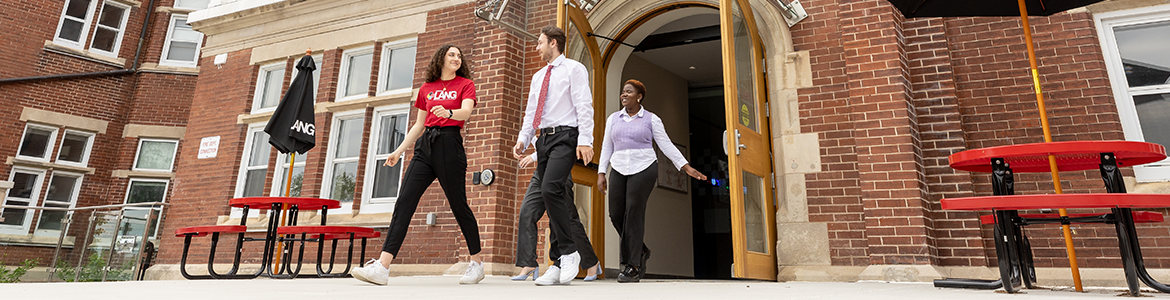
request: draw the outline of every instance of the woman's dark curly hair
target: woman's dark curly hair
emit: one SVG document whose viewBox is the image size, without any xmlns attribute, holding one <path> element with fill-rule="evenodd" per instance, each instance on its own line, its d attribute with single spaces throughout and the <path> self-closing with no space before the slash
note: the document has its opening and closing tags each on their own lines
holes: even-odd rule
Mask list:
<svg viewBox="0 0 1170 300">
<path fill-rule="evenodd" d="M 465 58 L 463 50 L 456 46 L 448 44 L 441 47 L 437 50 L 433 56 L 425 74 L 425 82 L 432 82 L 440 80 L 445 59 L 446 54 L 450 48 L 458 48 L 461 61 L 461 67 L 456 71 L 456 75 L 462 77 L 469 79 L 472 79 L 472 71 L 468 62 Z"/>
</svg>

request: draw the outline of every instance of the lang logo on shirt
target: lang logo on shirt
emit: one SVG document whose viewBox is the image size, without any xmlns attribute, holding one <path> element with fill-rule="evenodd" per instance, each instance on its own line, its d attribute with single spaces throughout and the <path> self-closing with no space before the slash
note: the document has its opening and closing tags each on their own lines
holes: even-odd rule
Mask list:
<svg viewBox="0 0 1170 300">
<path fill-rule="evenodd" d="M 436 101 L 455 100 L 458 96 L 457 91 L 451 90 L 453 91 L 440 90 L 436 91 L 433 91 L 427 94 L 427 101 Z"/>
</svg>

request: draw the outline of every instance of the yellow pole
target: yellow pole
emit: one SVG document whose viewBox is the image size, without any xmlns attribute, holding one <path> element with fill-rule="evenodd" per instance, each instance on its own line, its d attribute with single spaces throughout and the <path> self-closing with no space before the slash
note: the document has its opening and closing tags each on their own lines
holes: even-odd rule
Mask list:
<svg viewBox="0 0 1170 300">
<path fill-rule="evenodd" d="M 1026 4 L 1024 0 L 1017 0 L 1019 6 L 1026 44 L 1037 101 L 1044 138 L 1045 142 L 1052 142 L 1051 134 L 1047 116 L 1044 98 L 1042 93 L 1037 64 L 1028 17 Z M 1075 288 L 1079 292 L 1083 292 L 1076 256 L 1074 245 L 1072 239 L 1070 227 L 1068 224 L 1062 224 L 1062 228 Z M 1056 194 L 1063 194 L 1062 190 L 1058 167 L 1054 155 L 1049 154 L 1048 158 L 1051 176 L 1054 184 L 1054 189 Z M 1061 207 L 1058 214 L 1062 217 L 1068 217 L 1067 209 Z M 1003 284 L 1010 284 L 1006 282 Z"/>
<path fill-rule="evenodd" d="M 286 175 L 286 182 L 285 197 L 290 197 L 292 176 L 295 160 L 296 152 L 290 152 L 290 157 L 289 166 Z M 280 214 L 278 214 L 277 227 L 282 226 L 281 222 L 287 220 L 287 211 L 285 205 L 282 205 Z M 274 252 L 275 257 L 273 261 L 274 265 L 273 270 L 279 270 L 280 261 L 282 256 L 281 253 Z M 278 236 L 277 251 L 283 251 L 283 242 L 280 242 Z"/>
</svg>

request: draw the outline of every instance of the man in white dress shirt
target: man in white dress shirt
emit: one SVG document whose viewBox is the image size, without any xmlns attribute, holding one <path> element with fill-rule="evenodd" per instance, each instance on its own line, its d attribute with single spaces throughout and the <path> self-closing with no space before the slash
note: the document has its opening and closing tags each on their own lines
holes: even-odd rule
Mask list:
<svg viewBox="0 0 1170 300">
<path fill-rule="evenodd" d="M 545 201 L 550 227 L 556 237 L 571 237 L 571 209 L 575 209 L 574 203 L 567 201 L 566 190 L 572 187 L 567 184 L 574 162 L 579 159 L 588 164 L 593 156 L 593 105 L 586 67 L 577 61 L 565 58 L 563 54 L 566 37 L 562 29 L 551 26 L 542 28 L 536 49 L 547 65 L 533 76 L 523 122 L 513 153 L 519 160 L 527 147 L 535 142 L 538 160 L 536 173 L 542 180 L 540 188 L 542 197 Z M 536 281 L 536 285 L 568 285 L 579 272 L 580 255 L 577 251 L 577 246 L 571 238 L 561 238 L 556 242 L 557 248 L 549 250 L 553 254 L 561 254 L 556 265 L 551 267 Z"/>
</svg>

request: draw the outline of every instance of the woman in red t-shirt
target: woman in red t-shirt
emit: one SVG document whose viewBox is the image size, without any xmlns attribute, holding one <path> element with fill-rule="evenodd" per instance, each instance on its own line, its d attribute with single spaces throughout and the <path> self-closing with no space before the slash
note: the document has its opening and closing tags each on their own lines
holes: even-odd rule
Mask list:
<svg viewBox="0 0 1170 300">
<path fill-rule="evenodd" d="M 465 122 L 470 116 L 476 102 L 476 92 L 470 68 L 464 61 L 461 49 L 452 45 L 445 45 L 436 51 L 427 69 L 425 82 L 420 88 L 414 106 L 418 108 L 416 121 L 407 134 L 403 142 L 386 160 L 385 166 L 394 166 L 405 151 L 414 145 L 414 155 L 405 173 L 388 232 L 380 258 L 354 270 L 351 274 L 357 279 L 374 284 L 385 285 L 389 277 L 388 267 L 400 249 L 421 196 L 437 178 L 467 242 L 471 260 L 466 272 L 460 280 L 460 284 L 475 284 L 484 278 L 482 261 L 478 254 L 481 248 L 477 222 L 473 213 L 466 200 L 466 180 L 467 160 L 460 131 Z"/>
</svg>

